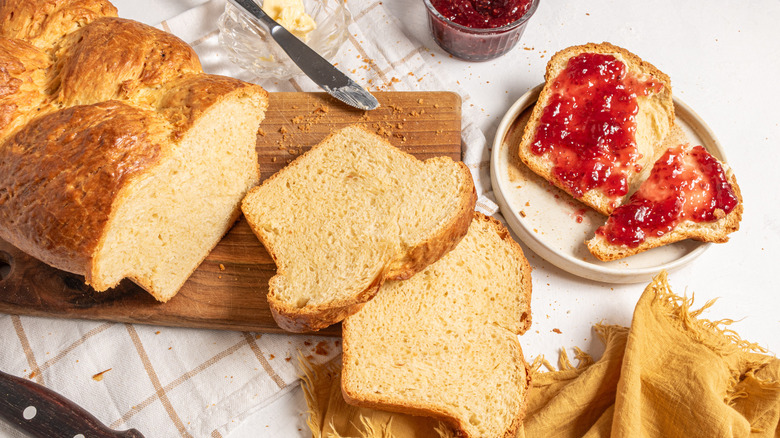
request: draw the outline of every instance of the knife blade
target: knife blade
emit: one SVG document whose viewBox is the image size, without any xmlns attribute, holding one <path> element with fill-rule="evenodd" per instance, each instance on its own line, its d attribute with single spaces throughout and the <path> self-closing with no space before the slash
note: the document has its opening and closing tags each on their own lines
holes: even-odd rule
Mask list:
<svg viewBox="0 0 780 438">
<path fill-rule="evenodd" d="M 230 0 L 230 2 L 246 13 L 271 36 L 305 74 L 329 94 L 339 100 L 351 106 L 365 110 L 371 110 L 380 106 L 376 98 L 360 86 L 270 17 L 252 0 Z"/>
</svg>

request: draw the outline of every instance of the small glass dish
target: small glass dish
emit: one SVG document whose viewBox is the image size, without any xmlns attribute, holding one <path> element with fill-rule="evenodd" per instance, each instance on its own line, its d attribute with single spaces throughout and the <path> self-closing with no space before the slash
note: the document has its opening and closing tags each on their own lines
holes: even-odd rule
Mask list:
<svg viewBox="0 0 780 438">
<path fill-rule="evenodd" d="M 218 20 L 219 36 L 219 43 L 227 53 L 230 60 L 261 78 L 275 78 L 285 80 L 302 73 L 277 43 L 258 25 L 248 16 L 228 1 L 224 12 Z M 317 28 L 309 33 L 307 45 L 331 62 L 349 35 L 348 26 L 352 20 L 352 16 L 345 6 L 343 0 L 303 0 L 305 10 L 316 22 Z M 258 5 L 263 6 L 263 0 L 254 0 Z"/>
<path fill-rule="evenodd" d="M 424 0 L 428 13 L 430 29 L 434 39 L 441 48 L 459 58 L 469 61 L 485 61 L 499 57 L 511 50 L 519 40 L 523 33 L 529 20 L 536 10 L 540 0 L 531 0 L 529 8 L 521 18 L 504 26 L 493 28 L 473 28 L 461 25 L 446 18 L 432 5 L 431 0 Z"/>
</svg>

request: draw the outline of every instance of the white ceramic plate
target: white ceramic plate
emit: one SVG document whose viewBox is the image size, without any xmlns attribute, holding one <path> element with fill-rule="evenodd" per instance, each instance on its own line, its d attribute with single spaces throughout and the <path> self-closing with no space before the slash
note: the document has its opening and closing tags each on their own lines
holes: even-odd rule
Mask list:
<svg viewBox="0 0 780 438">
<path fill-rule="evenodd" d="M 499 125 L 491 154 L 491 180 L 501 211 L 510 227 L 529 248 L 554 265 L 573 274 L 592 280 L 613 283 L 628 283 L 647 282 L 661 270 L 671 271 L 690 262 L 703 253 L 712 244 L 689 240 L 657 248 L 616 261 L 602 262 L 590 254 L 584 242 L 592 237 L 596 229 L 606 221 L 605 217 L 575 200 L 567 194 L 532 172 L 517 157 L 517 149 L 525 123 L 542 89 L 541 84 L 522 96 L 508 111 Z M 702 145 L 719 160 L 726 161 L 721 147 L 713 133 L 695 112 L 675 97 L 676 122 L 683 130 L 691 143 Z"/>
</svg>

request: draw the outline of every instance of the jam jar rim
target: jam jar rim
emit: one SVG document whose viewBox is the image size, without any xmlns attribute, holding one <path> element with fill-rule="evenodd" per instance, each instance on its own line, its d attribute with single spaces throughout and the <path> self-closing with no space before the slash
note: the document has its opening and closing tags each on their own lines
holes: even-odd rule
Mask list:
<svg viewBox="0 0 780 438">
<path fill-rule="evenodd" d="M 514 29 L 529 21 L 531 17 L 535 12 L 538 7 L 541 0 L 530 0 L 530 7 L 521 17 L 514 21 L 503 26 L 492 28 L 475 28 L 462 25 L 451 20 L 442 15 L 432 4 L 430 0 L 423 0 L 429 12 L 435 15 L 435 17 L 456 29 L 464 32 L 476 34 L 493 34 L 506 32 Z"/>
</svg>

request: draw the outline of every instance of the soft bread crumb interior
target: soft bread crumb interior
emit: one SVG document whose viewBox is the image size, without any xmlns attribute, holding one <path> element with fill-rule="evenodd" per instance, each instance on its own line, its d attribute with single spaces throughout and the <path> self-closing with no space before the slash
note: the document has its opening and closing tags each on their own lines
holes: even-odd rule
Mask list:
<svg viewBox="0 0 780 438">
<path fill-rule="evenodd" d="M 520 411 L 526 384 L 526 371 L 517 335 L 524 328 L 530 305 L 524 283 L 530 284 L 518 259 L 522 254 L 499 237 L 490 223 L 474 219 L 468 233 L 454 250 L 410 279 L 385 283 L 375 298 L 367 303 L 362 310 L 346 319 L 344 328 L 345 362 L 344 385 L 348 393 L 359 398 L 378 402 L 394 410 L 404 408 L 437 410 L 460 420 L 470 436 L 503 436 Z"/>
<path fill-rule="evenodd" d="M 665 149 L 656 146 L 667 136 L 671 129 L 667 115 L 668 111 L 662 100 L 653 95 L 651 96 L 637 96 L 639 110 L 635 117 L 636 125 L 636 134 L 635 138 L 638 151 L 640 155 L 639 162 L 643 168 L 651 168 L 653 164 L 663 153 Z"/>
<path fill-rule="evenodd" d="M 279 173 L 248 195 L 244 202 L 243 210 L 258 235 L 272 252 L 279 272 L 271 281 L 270 293 L 278 300 L 299 308 L 333 302 L 352 297 L 366 289 L 380 276 L 395 256 L 418 244 L 453 217 L 466 183 L 459 175 L 457 164 L 450 160 L 435 158 L 422 163 L 358 128 L 341 130 L 291 165 L 288 172 Z"/>
<path fill-rule="evenodd" d="M 257 183 L 259 178 L 256 151 L 256 131 L 263 113 L 257 96 L 246 96 L 240 99 L 225 99 L 211 107 L 193 126 L 172 149 L 172 156 L 166 159 L 143 179 L 134 181 L 124 188 L 114 205 L 115 214 L 107 227 L 109 231 L 96 256 L 92 284 L 98 290 L 114 286 L 124 277 L 128 277 L 146 289 L 160 292 L 152 294 L 160 301 L 166 301 L 172 297 L 227 231 L 237 217 L 239 203 L 248 190 Z"/>
</svg>

